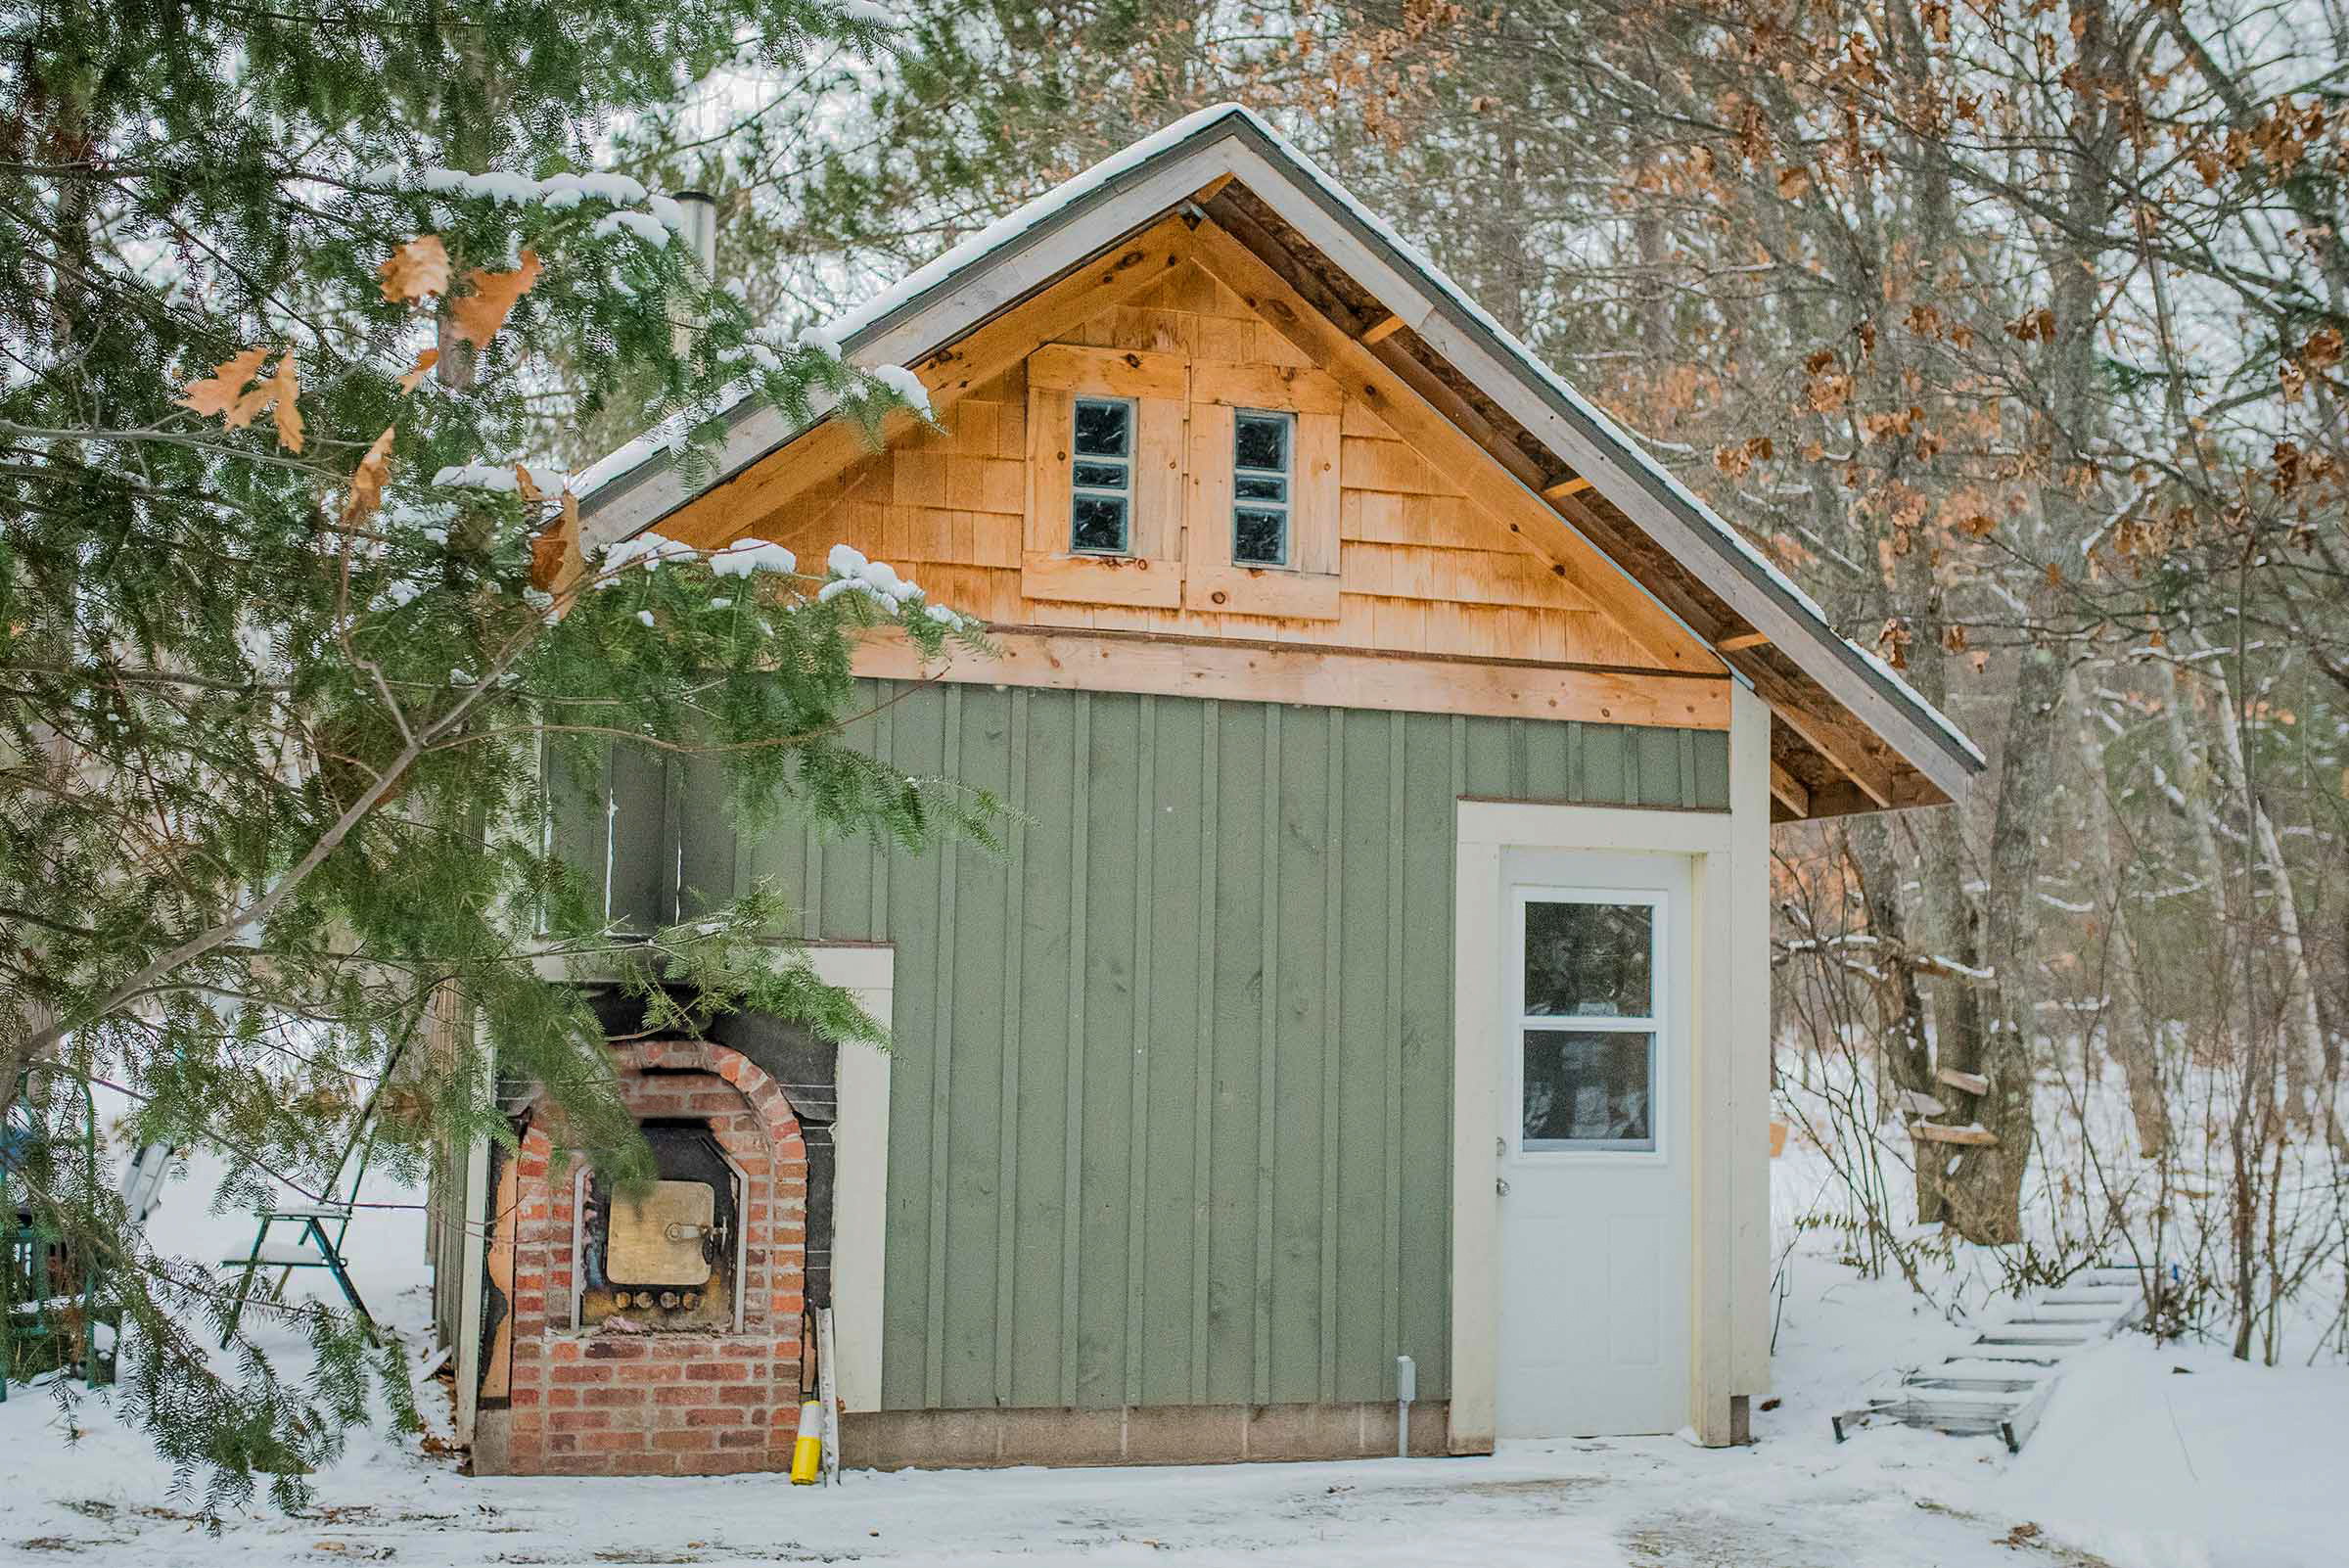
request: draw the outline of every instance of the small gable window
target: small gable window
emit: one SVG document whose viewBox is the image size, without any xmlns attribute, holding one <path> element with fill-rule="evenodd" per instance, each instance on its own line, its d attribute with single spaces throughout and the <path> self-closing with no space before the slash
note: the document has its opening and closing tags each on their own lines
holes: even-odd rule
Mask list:
<svg viewBox="0 0 2349 1568">
<path fill-rule="evenodd" d="M 1290 557 L 1290 515 L 1295 416 L 1289 413 L 1240 410 L 1233 415 L 1233 564 L 1248 567 L 1286 567 Z"/>
<path fill-rule="evenodd" d="M 1130 550 L 1135 409 L 1130 399 L 1081 397 L 1074 401 L 1071 478 L 1071 550 L 1076 553 L 1125 555 Z"/>
</svg>

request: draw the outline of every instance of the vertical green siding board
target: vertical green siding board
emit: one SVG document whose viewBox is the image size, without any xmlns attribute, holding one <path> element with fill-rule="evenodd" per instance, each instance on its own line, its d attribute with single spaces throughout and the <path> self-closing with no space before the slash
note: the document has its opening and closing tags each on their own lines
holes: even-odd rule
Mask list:
<svg viewBox="0 0 2349 1568">
<path fill-rule="evenodd" d="M 1189 1392 L 1192 1404 L 1209 1401 L 1210 1249 L 1213 1223 L 1211 1170 L 1218 1057 L 1216 1046 L 1216 989 L 1218 929 L 1219 785 L 1222 772 L 1220 703 L 1209 701 L 1200 704 L 1201 735 L 1198 760 L 1198 841 L 1194 937 L 1196 965 L 1194 1096 L 1192 1110 L 1191 1240 Z"/>
<path fill-rule="evenodd" d="M 1222 704 L 1219 716 L 1221 784 L 1218 793 L 1217 888 L 1214 958 L 1215 1103 L 1210 1131 L 1212 1203 L 1208 1403 L 1230 1404 L 1256 1400 L 1257 1338 L 1259 1106 L 1263 1070 L 1264 828 L 1270 709 L 1259 704 Z"/>
<path fill-rule="evenodd" d="M 1015 1282 L 1019 1273 L 1019 1158 L 1023 1139 L 1019 1122 L 1023 999 L 1015 991 L 1025 979 L 1022 939 L 1025 927 L 1029 690 L 1017 687 L 1010 694 L 1005 739 L 1005 800 L 1013 812 L 1005 830 L 1004 899 L 1001 907 L 1003 957 L 1000 973 L 1006 992 L 1000 1010 L 1000 1044 L 995 1257 L 996 1278 L 994 1361 L 992 1369 L 992 1397 L 998 1407 L 1013 1403 Z"/>
<path fill-rule="evenodd" d="M 1009 857 L 964 842 L 953 847 L 952 1020 L 945 1154 L 948 1171 L 944 1288 L 944 1401 L 948 1407 L 984 1407 L 995 1401 L 1000 1279 L 1009 1262 L 991 1243 L 999 1221 L 1000 1154 L 1007 1143 L 1001 1108 L 1003 1015 L 1017 997 L 1005 984 L 1007 934 L 1002 918 Z M 1009 692 L 971 684 L 961 688 L 958 721 L 951 728 L 955 775 L 966 786 L 1008 796 Z"/>
<path fill-rule="evenodd" d="M 1134 1405 L 1142 1401 L 1145 1340 L 1144 1293 L 1152 1239 L 1147 1224 L 1146 1198 L 1149 1153 L 1150 1049 L 1153 933 L 1149 925 L 1154 903 L 1154 840 L 1157 697 L 1140 697 L 1133 753 L 1136 768 L 1132 807 L 1131 855 L 1135 890 L 1132 929 L 1130 1084 L 1128 1113 L 1128 1198 L 1126 1238 L 1124 1404 Z"/>
<path fill-rule="evenodd" d="M 1131 840 L 1138 773 L 1140 697 L 1101 693 L 1094 698 L 1090 753 L 1090 808 L 1085 984 L 1083 1204 L 1079 1319 L 1078 1406 L 1110 1408 L 1123 1404 L 1131 1128 L 1131 1081 L 1135 1068 L 1133 1014 L 1135 866 Z"/>
<path fill-rule="evenodd" d="M 1346 710 L 1332 709 L 1327 712 L 1326 729 L 1328 757 L 1324 799 L 1322 932 L 1323 940 L 1320 1034 L 1321 1061 L 1321 1188 L 1319 1337 L 1319 1399 L 1333 1402 L 1338 1380 L 1339 1192 L 1342 957 L 1341 940 L 1345 891 L 1343 833 Z"/>
<path fill-rule="evenodd" d="M 1639 789 L 1633 799 L 1641 805 L 1667 807 L 1681 805 L 1681 759 L 1676 731 L 1642 726 L 1635 732 L 1635 748 L 1639 760 Z"/>
<path fill-rule="evenodd" d="M 1263 842 L 1260 860 L 1263 882 L 1262 922 L 1262 963 L 1259 971 L 1258 1111 L 1255 1215 L 1257 1222 L 1254 1354 L 1251 1372 L 1255 1403 L 1271 1402 L 1274 1223 L 1273 1191 L 1278 1104 L 1276 1100 L 1278 1021 L 1277 996 L 1280 895 L 1279 876 L 1282 756 L 1281 710 L 1268 704 L 1265 710 Z"/>
<path fill-rule="evenodd" d="M 928 885 L 924 896 L 905 899 L 898 922 L 888 931 L 898 952 L 892 1029 L 900 1047 L 892 1056 L 890 1242 L 885 1251 L 883 1403 L 892 1407 L 920 1407 L 928 1402 L 937 1341 L 933 1328 L 932 1238 L 947 1218 L 935 1202 L 937 1177 L 944 1161 L 938 1118 L 942 1056 L 951 1052 L 940 1037 L 940 969 L 947 930 L 939 918 L 940 853 L 936 849 L 904 858 L 903 876 L 914 886 Z M 883 857 L 857 840 L 827 844 L 827 926 L 851 937 L 871 920 L 870 904 L 844 897 L 857 879 L 837 874 L 849 865 L 869 869 Z M 905 733 L 894 736 L 884 727 L 873 743 L 910 767 L 936 766 L 943 744 L 944 704 L 926 703 L 904 720 Z"/>
<path fill-rule="evenodd" d="M 740 849 L 723 766 L 712 759 L 698 759 L 680 767 L 684 782 L 678 849 L 679 918 L 689 918 L 727 903 L 736 897 L 737 859 Z"/>
<path fill-rule="evenodd" d="M 653 880 L 656 899 L 653 920 L 657 928 L 676 924 L 681 919 L 682 899 L 683 824 L 686 759 L 672 754 L 661 757 L 662 816 Z"/>
<path fill-rule="evenodd" d="M 1343 729 L 1343 784 L 1333 815 L 1332 838 L 1343 862 L 1343 884 L 1329 910 L 1339 946 L 1339 977 L 1326 1024 L 1335 1065 L 1324 1094 L 1334 1111 L 1334 1154 L 1324 1162 L 1335 1194 L 1334 1261 L 1324 1261 L 1330 1280 L 1331 1398 L 1342 1402 L 1392 1398 L 1391 1356 L 1386 1350 L 1389 1078 L 1389 941 L 1388 902 L 1391 727 L 1387 714 L 1352 713 Z"/>
<path fill-rule="evenodd" d="M 1140 1401 L 1150 1406 L 1190 1403 L 1193 1384 L 1196 1100 L 1202 1068 L 1197 1013 L 1201 947 L 1196 941 L 1200 876 L 1199 797 L 1204 705 L 1192 700 L 1159 699 L 1153 707 L 1148 844 L 1152 864 L 1149 896 L 1139 925 L 1149 957 L 1147 1006 L 1143 1014 L 1147 1105 L 1142 1188 L 1141 1255 L 1146 1261 L 1140 1309 Z"/>
<path fill-rule="evenodd" d="M 1729 806 L 1729 757 L 1728 738 L 1726 732 L 1696 732 L 1693 743 L 1696 781 L 1691 805 L 1706 809 L 1727 809 Z"/>
<path fill-rule="evenodd" d="M 1086 918 L 1089 813 L 1091 693 L 1079 693 L 1076 700 L 1070 820 L 1071 837 L 1065 1098 L 1063 1292 L 1060 1345 L 1060 1406 L 1077 1404 L 1084 1104 Z"/>
<path fill-rule="evenodd" d="M 947 1232 L 951 1218 L 949 1197 L 954 1140 L 953 1052 L 955 1026 L 954 967 L 957 953 L 955 923 L 958 886 L 958 850 L 949 846 L 939 853 L 933 1029 L 929 1038 L 931 1079 L 929 1236 L 927 1279 L 928 1314 L 926 1329 L 926 1403 L 933 1408 L 944 1404 L 945 1316 L 949 1291 L 946 1273 Z M 944 692 L 944 723 L 940 771 L 948 778 L 959 777 L 962 686 L 953 684 Z"/>
<path fill-rule="evenodd" d="M 608 843 L 611 822 L 608 791 L 609 746 L 599 749 L 600 761 L 580 764 L 548 740 L 542 751 L 542 776 L 548 818 L 542 837 L 548 853 L 559 856 L 576 874 L 590 911 L 609 910 Z"/>
<path fill-rule="evenodd" d="M 1469 764 L 1467 772 L 1480 782 L 1472 792 L 1496 798 L 1510 798 L 1513 794 L 1513 749 L 1509 743 L 1508 720 L 1482 719 L 1472 726 L 1461 718 L 1454 727 L 1458 742 L 1466 748 Z"/>
<path fill-rule="evenodd" d="M 1555 802 L 1571 799 L 1573 794 L 1568 767 L 1568 726 L 1552 721 L 1537 721 L 1527 724 L 1524 745 L 1526 770 L 1522 799 Z"/>
<path fill-rule="evenodd" d="M 1269 1204 L 1273 1220 L 1270 1399 L 1279 1404 L 1317 1400 L 1321 1323 L 1321 1049 L 1325 903 L 1327 727 L 1313 710 L 1292 710 L 1282 714 L 1277 829 L 1274 852 L 1278 869 L 1278 981 L 1275 987 L 1276 1123 L 1280 1133 L 1271 1145 Z"/>
<path fill-rule="evenodd" d="M 607 860 L 610 870 L 608 916 L 624 921 L 632 931 L 647 932 L 664 923 L 669 900 L 663 895 L 667 882 L 661 856 L 667 817 L 667 770 L 662 759 L 646 755 L 632 747 L 615 745 L 608 773 L 611 827 Z"/>
<path fill-rule="evenodd" d="M 1019 1246 L 1016 1264 L 1012 1405 L 1031 1407 L 1064 1405 L 1064 1284 L 1072 1276 L 1066 1176 L 1073 1162 L 1068 1133 L 1073 923 L 1069 905 L 1076 893 L 1073 852 L 1078 841 L 1071 806 L 1078 791 L 1077 702 L 1064 694 L 1037 695 L 1030 700 L 1027 795 L 1011 803 L 1034 818 L 1026 834 L 1026 882 L 1022 892 L 1022 968 L 1014 977 L 1022 992 L 1019 1130 Z"/>
<path fill-rule="evenodd" d="M 1408 717 L 1400 712 L 1387 716 L 1388 775 L 1384 829 L 1386 844 L 1386 975 L 1383 1029 L 1386 1062 L 1383 1085 L 1386 1102 L 1386 1124 L 1383 1143 L 1385 1273 L 1382 1303 L 1382 1370 L 1401 1354 L 1402 1323 L 1405 1113 L 1404 1056 L 1405 1023 L 1403 1006 L 1406 920 L 1404 874 L 1407 802 L 1406 748 Z"/>
<path fill-rule="evenodd" d="M 1686 807 L 1697 805 L 1696 756 L 1693 731 L 1680 731 L 1674 736 L 1678 743 L 1680 770 L 1680 790 L 1677 804 Z"/>
<path fill-rule="evenodd" d="M 1619 804 L 1627 799 L 1622 793 L 1624 762 L 1623 728 L 1611 725 L 1584 725 L 1584 779 L 1582 799 L 1592 803 Z"/>
<path fill-rule="evenodd" d="M 861 857 L 869 868 L 869 917 L 866 929 L 875 934 L 889 931 L 892 865 L 897 856 L 884 853 L 873 853 Z M 898 705 L 892 704 L 881 709 L 876 717 L 875 758 L 886 765 L 905 766 L 898 749 Z"/>
</svg>

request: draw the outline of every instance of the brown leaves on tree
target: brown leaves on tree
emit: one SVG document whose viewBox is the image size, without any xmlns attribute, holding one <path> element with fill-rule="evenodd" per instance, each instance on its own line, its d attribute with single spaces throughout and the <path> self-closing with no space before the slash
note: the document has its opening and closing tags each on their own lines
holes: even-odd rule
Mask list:
<svg viewBox="0 0 2349 1568">
<path fill-rule="evenodd" d="M 1853 378 L 1841 369 L 1839 356 L 1831 349 L 1822 348 L 1813 353 L 1805 362 L 1805 369 L 1810 379 L 1805 389 L 1804 401 L 1809 410 L 1819 413 L 1830 413 L 1842 407 L 1849 398 L 1853 388 Z"/>
<path fill-rule="evenodd" d="M 244 389 L 258 374 L 267 354 L 267 348 L 252 348 L 216 366 L 211 374 L 189 385 L 179 403 L 204 417 L 228 414 L 233 411 Z"/>
<path fill-rule="evenodd" d="M 298 454 L 302 450 L 304 425 L 296 403 L 299 392 L 297 359 L 292 351 L 282 354 L 272 375 L 256 382 L 269 350 L 254 347 L 215 366 L 211 374 L 191 383 L 178 402 L 203 417 L 220 416 L 225 430 L 238 430 L 249 425 L 263 412 L 275 406 L 275 425 L 280 445 Z"/>
<path fill-rule="evenodd" d="M 1724 474 L 1732 479 L 1741 478 L 1749 472 L 1757 462 L 1767 462 L 1772 458 L 1774 448 L 1772 438 L 1766 436 L 1756 436 L 1740 443 L 1731 443 L 1718 448 L 1714 455 L 1715 464 Z"/>
<path fill-rule="evenodd" d="M 380 507 L 383 487 L 388 478 L 389 459 L 396 426 L 386 428 L 370 446 L 352 475 L 350 488 L 342 512 L 342 521 L 346 528 L 371 515 Z"/>
<path fill-rule="evenodd" d="M 476 268 L 465 275 L 473 293 L 450 300 L 449 310 L 456 337 L 476 346 L 484 346 L 504 324 L 521 297 L 536 283 L 543 270 L 534 252 L 526 248 L 521 254 L 521 265 L 504 273 Z"/>
<path fill-rule="evenodd" d="M 447 295 L 452 265 L 439 236 L 427 233 L 401 245 L 379 269 L 385 300 L 394 303 L 415 303 L 435 294 Z"/>
<path fill-rule="evenodd" d="M 1898 618 L 1885 620 L 1877 640 L 1877 649 L 1880 657 L 1896 671 L 1909 668 L 1908 649 L 1913 635 L 1906 623 Z"/>
<path fill-rule="evenodd" d="M 2027 311 L 2006 325 L 2005 330 L 2010 337 L 2021 343 L 2052 343 L 2056 335 L 2056 321 L 2051 309 L 2044 306 L 2036 310 Z"/>
<path fill-rule="evenodd" d="M 428 347 L 421 351 L 411 368 L 400 377 L 399 386 L 402 396 L 410 393 L 433 369 L 439 359 L 439 350 L 436 347 Z"/>
</svg>

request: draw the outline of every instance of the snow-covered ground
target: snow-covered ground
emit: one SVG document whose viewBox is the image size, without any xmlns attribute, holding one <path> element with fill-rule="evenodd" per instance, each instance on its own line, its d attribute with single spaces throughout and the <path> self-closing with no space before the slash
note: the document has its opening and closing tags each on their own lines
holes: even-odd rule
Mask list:
<svg viewBox="0 0 2349 1568">
<path fill-rule="evenodd" d="M 153 1456 L 96 1397 L 80 1406 L 74 1445 L 49 1397 L 18 1385 L 0 1416 L 0 1562 L 224 1565 L 382 1561 L 418 1565 L 765 1562 L 1403 1565 L 1685 1568 L 1841 1564 L 1962 1568 L 2034 1562 L 2138 1568 L 2315 1568 L 2349 1555 L 2349 1368 L 2252 1368 L 2206 1350 L 2126 1338 L 2077 1362 L 2023 1455 L 2011 1459 L 1996 1443 L 1876 1427 L 1837 1447 L 1827 1421 L 1967 1335 L 1899 1280 L 1862 1279 L 1835 1256 L 1839 1237 L 1809 1230 L 1789 1255 L 1775 1367 L 1779 1403 L 1756 1416 L 1757 1447 L 1708 1453 L 1672 1440 L 1510 1445 L 1492 1458 L 1113 1470 L 852 1474 L 837 1490 L 793 1488 L 777 1477 L 662 1481 L 474 1480 L 421 1442 L 361 1433 L 341 1462 L 315 1478 L 316 1509 L 292 1519 L 256 1506 L 208 1530 Z M 373 1209 L 354 1224 L 350 1250 L 368 1301 L 419 1345 L 426 1331 L 421 1219 L 413 1209 Z M 207 1215 L 209 1187 L 202 1175 L 174 1188 L 157 1230 L 203 1258 L 226 1257 L 250 1237 L 247 1221 Z M 1821 1170 L 1799 1144 L 1778 1167 L 1782 1219 L 1812 1202 Z M 445 1424 L 445 1390 L 424 1386 L 427 1415 Z M 414 1196 L 371 1187 L 370 1201 Z"/>
</svg>

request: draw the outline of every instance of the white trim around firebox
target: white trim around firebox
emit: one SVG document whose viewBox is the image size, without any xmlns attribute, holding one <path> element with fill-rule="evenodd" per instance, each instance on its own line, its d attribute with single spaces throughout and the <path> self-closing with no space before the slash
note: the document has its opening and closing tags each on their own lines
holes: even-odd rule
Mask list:
<svg viewBox="0 0 2349 1568">
<path fill-rule="evenodd" d="M 866 1044 L 845 1043 L 837 1056 L 832 1272 L 837 1391 L 847 1411 L 868 1411 L 880 1409 L 891 1074 L 891 1054 Z M 822 981 L 848 990 L 885 1029 L 893 1024 L 895 948 L 888 944 L 811 945 L 805 949 Z"/>
</svg>

